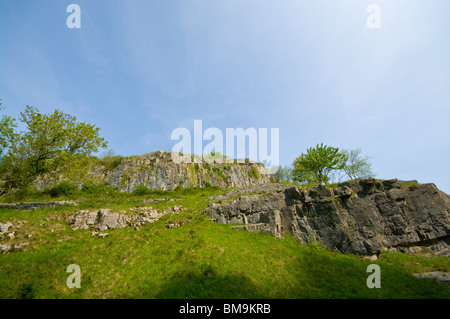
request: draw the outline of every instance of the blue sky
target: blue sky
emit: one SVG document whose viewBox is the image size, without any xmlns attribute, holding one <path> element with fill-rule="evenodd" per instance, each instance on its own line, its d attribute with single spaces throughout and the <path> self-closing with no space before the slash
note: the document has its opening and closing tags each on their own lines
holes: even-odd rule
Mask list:
<svg viewBox="0 0 450 319">
<path fill-rule="evenodd" d="M 450 194 L 448 159 L 450 152 L 450 60 L 449 21 L 450 2 L 446 0 L 308 0 L 180 0 L 126 1 L 0 0 L 0 96 L 8 114 L 17 117 L 26 105 L 33 105 L 43 112 L 50 112 L 57 108 L 100 127 L 102 135 L 109 141 L 109 147 L 120 155 L 137 155 L 161 149 L 169 151 L 176 142 L 169 138 L 176 127 L 186 127 L 192 131 L 194 119 L 202 119 L 204 128 L 280 128 L 280 163 L 289 164 L 309 147 L 321 143 L 342 148 L 359 148 L 370 157 L 376 177 L 431 182 Z M 367 8 L 373 2 L 381 7 L 381 29 L 370 29 L 366 26 Z M 68 29 L 66 7 L 73 2 L 81 7 L 81 29 Z"/>
</svg>

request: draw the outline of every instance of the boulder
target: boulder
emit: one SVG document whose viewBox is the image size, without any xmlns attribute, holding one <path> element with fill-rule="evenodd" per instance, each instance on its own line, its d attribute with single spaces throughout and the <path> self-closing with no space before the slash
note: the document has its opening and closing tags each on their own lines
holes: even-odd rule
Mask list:
<svg viewBox="0 0 450 319">
<path fill-rule="evenodd" d="M 0 233 L 8 233 L 9 229 L 9 228 L 13 227 L 13 224 L 12 224 L 8 222 L 4 223 L 0 223 Z"/>
</svg>

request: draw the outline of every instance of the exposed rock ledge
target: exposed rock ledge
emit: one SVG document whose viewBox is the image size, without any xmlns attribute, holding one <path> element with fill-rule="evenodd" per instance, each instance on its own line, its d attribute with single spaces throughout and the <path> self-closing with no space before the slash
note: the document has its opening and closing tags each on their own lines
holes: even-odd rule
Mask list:
<svg viewBox="0 0 450 319">
<path fill-rule="evenodd" d="M 45 207 L 54 207 L 64 205 L 77 205 L 77 203 L 73 201 L 67 200 L 69 201 L 64 201 L 42 202 L 27 202 L 23 203 L 5 204 L 0 204 L 0 208 L 19 209 L 27 210 L 34 209 L 39 209 Z"/>
<path fill-rule="evenodd" d="M 304 243 L 317 242 L 323 243 L 327 248 L 342 252 L 366 255 L 378 254 L 384 249 L 400 251 L 414 251 L 426 245 L 433 253 L 450 256 L 450 203 L 449 196 L 441 191 L 433 184 L 422 184 L 403 188 L 396 179 L 380 182 L 371 179 L 342 183 L 336 188 L 326 188 L 323 184 L 308 190 L 303 190 L 299 187 L 281 185 L 277 186 L 269 185 L 242 189 L 242 196 L 237 189 L 218 198 L 210 198 L 217 201 L 209 205 L 205 212 L 217 223 L 226 224 L 241 223 L 245 225 L 235 227 L 256 231 L 265 231 L 282 238 L 286 232 Z"/>
<path fill-rule="evenodd" d="M 122 211 L 113 211 L 109 209 L 87 210 L 81 210 L 76 212 L 66 220 L 73 230 L 79 229 L 86 229 L 93 228 L 98 231 L 103 231 L 109 229 L 122 228 L 128 226 L 138 227 L 150 223 L 156 222 L 163 216 L 167 214 L 172 214 L 180 212 L 183 208 L 180 206 L 175 206 L 168 210 L 159 211 L 148 207 L 143 207 L 133 208 L 130 212 Z"/>
</svg>

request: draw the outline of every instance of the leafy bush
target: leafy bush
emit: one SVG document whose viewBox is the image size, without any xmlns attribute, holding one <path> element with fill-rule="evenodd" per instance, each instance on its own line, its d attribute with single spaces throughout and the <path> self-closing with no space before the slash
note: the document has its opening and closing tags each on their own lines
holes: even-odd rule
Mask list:
<svg viewBox="0 0 450 319">
<path fill-rule="evenodd" d="M 134 194 L 132 195 L 147 195 L 151 193 L 153 191 L 144 185 L 139 185 L 137 186 L 136 186 L 132 193 Z"/>
<path fill-rule="evenodd" d="M 56 197 L 64 195 L 66 196 L 74 194 L 77 190 L 77 186 L 76 186 L 72 183 L 68 181 L 63 181 L 58 184 L 44 191 L 44 192 L 48 194 L 52 197 Z"/>
<path fill-rule="evenodd" d="M 204 187 L 202 188 L 205 190 L 209 190 L 213 191 L 217 190 L 221 190 L 222 188 L 218 186 L 213 186 L 211 183 L 207 182 L 206 182 Z"/>
<path fill-rule="evenodd" d="M 117 156 L 104 157 L 101 159 L 100 160 L 100 165 L 104 166 L 104 171 L 108 172 L 113 170 L 118 166 L 119 166 L 124 158 L 125 157 L 123 157 L 119 155 L 115 155 Z"/>
<path fill-rule="evenodd" d="M 88 194 L 112 194 L 116 192 L 118 191 L 114 188 L 105 184 L 106 183 L 100 182 L 89 181 L 85 183 L 81 186 L 81 191 Z"/>
<path fill-rule="evenodd" d="M 30 185 L 24 185 L 23 187 L 7 194 L 4 198 L 6 203 L 7 202 L 14 202 L 28 200 L 36 196 L 38 197 L 44 192 L 40 192 Z"/>
<path fill-rule="evenodd" d="M 218 186 L 213 186 L 209 183 L 206 183 L 204 188 L 205 190 L 209 190 L 213 191 L 222 190 L 222 188 Z"/>
<path fill-rule="evenodd" d="M 182 193 L 184 190 L 184 188 L 182 184 L 178 184 L 180 185 L 177 185 L 173 191 L 177 193 Z"/>
</svg>

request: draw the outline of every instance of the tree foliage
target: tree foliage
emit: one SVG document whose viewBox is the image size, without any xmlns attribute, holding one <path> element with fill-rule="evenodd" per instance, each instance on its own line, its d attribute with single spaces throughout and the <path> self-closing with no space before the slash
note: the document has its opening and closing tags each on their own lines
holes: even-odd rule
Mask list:
<svg viewBox="0 0 450 319">
<path fill-rule="evenodd" d="M 123 156 L 119 155 L 118 155 L 112 150 L 108 150 L 108 151 L 103 153 L 100 157 L 100 159 L 99 163 L 104 167 L 104 171 L 106 172 L 114 170 L 117 166 L 119 166 L 124 158 Z"/>
<path fill-rule="evenodd" d="M 340 152 L 338 148 L 327 146 L 322 143 L 315 146 L 317 147 L 311 147 L 307 149 L 307 152 L 302 154 L 294 160 L 293 164 L 294 168 L 292 172 L 293 176 L 293 180 L 301 183 L 306 182 L 326 182 L 330 179 L 329 174 L 334 170 L 339 170 L 344 168 L 346 164 L 346 158 L 344 154 Z"/>
<path fill-rule="evenodd" d="M 358 149 L 344 150 L 342 152 L 346 158 L 346 162 L 343 170 L 347 176 L 351 179 L 363 178 L 367 178 L 373 175 L 372 169 L 369 160 L 369 156 L 362 156 L 361 153 L 362 152 L 360 148 L 356 148 Z"/>
<path fill-rule="evenodd" d="M 59 171 L 66 167 L 72 167 L 98 150 L 107 146 L 107 142 L 99 134 L 100 129 L 91 124 L 83 122 L 77 122 L 76 117 L 57 110 L 50 114 L 41 114 L 37 108 L 27 105 L 25 111 L 20 113 L 20 121 L 26 124 L 27 130 L 15 135 L 6 155 L 2 157 L 2 163 L 1 172 L 8 188 L 20 187 L 30 183 L 39 175 Z"/>
<path fill-rule="evenodd" d="M 276 176 L 278 180 L 278 182 L 285 184 L 291 184 L 292 182 L 292 172 L 293 168 L 289 166 L 280 166 L 277 172 L 276 171 Z"/>
<path fill-rule="evenodd" d="M 4 152 L 11 144 L 15 136 L 14 131 L 15 126 L 16 128 L 15 119 L 9 116 L 3 115 L 2 114 L 0 121 L 0 157 Z M 1 99 L 0 100 L 0 111 L 6 108 L 2 106 Z"/>
<path fill-rule="evenodd" d="M 284 174 L 288 174 L 292 180 L 301 183 L 316 183 L 327 182 L 331 178 L 340 180 L 344 175 L 351 179 L 362 178 L 373 176 L 371 165 L 367 156 L 361 156 L 361 148 L 345 150 L 339 150 L 339 148 L 331 147 L 322 144 L 307 149 L 307 152 L 296 158 L 293 164 L 293 169 L 284 171 Z M 289 179 L 289 177 L 284 177 L 284 179 Z"/>
</svg>

